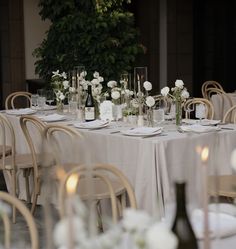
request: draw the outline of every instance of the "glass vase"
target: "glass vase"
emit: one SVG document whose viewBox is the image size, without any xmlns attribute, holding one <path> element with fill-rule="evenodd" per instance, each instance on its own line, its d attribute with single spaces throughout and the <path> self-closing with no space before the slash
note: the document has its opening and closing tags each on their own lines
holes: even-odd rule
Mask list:
<svg viewBox="0 0 236 249">
<path fill-rule="evenodd" d="M 147 114 L 146 118 L 147 116 L 147 126 L 149 127 L 153 127 L 153 109 L 152 108 L 148 108 L 147 111 L 146 115 Z"/>
<path fill-rule="evenodd" d="M 57 112 L 59 113 L 63 113 L 64 107 L 63 101 L 62 100 L 58 100 L 60 101 L 57 101 Z"/>
<path fill-rule="evenodd" d="M 177 99 L 175 102 L 175 114 L 176 126 L 180 126 L 182 123 L 182 104 L 181 100 Z"/>
</svg>

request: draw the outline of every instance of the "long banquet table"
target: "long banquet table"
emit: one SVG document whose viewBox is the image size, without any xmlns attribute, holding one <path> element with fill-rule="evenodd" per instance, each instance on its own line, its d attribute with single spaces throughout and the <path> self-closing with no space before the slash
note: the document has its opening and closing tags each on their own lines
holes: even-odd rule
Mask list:
<svg viewBox="0 0 236 249">
<path fill-rule="evenodd" d="M 230 156 L 233 149 L 236 148 L 236 125 L 227 125 L 234 130 L 224 130 L 200 134 L 191 134 L 178 132 L 174 124 L 164 124 L 164 130 L 162 135 L 146 138 L 125 136 L 120 132 L 110 134 L 113 132 L 128 128 L 124 126 L 122 128 L 115 125 L 101 129 L 94 130 L 82 129 L 78 129 L 85 138 L 91 158 L 91 162 L 96 163 L 108 163 L 118 166 L 129 179 L 134 189 L 137 200 L 138 207 L 147 211 L 152 214 L 156 213 L 157 209 L 163 213 L 163 204 L 170 194 L 173 181 L 186 179 L 189 183 L 189 191 L 198 185 L 198 167 L 200 163 L 196 149 L 200 146 L 208 146 L 210 149 L 210 154 L 209 163 L 218 166 L 219 174 L 232 174 L 230 163 Z M 7 115 L 15 130 L 16 138 L 16 149 L 18 153 L 24 153 L 28 152 L 28 147 L 22 132 L 21 133 L 19 122 L 19 117 L 11 115 Z M 60 122 L 71 125 L 72 121 Z M 23 190 L 19 196 L 25 198 Z M 212 172 L 212 165 L 209 168 Z"/>
</svg>

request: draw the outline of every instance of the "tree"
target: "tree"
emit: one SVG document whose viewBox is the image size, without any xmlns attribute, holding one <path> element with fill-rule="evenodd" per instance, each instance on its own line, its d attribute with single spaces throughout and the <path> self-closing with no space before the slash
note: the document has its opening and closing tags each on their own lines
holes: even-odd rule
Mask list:
<svg viewBox="0 0 236 249">
<path fill-rule="evenodd" d="M 40 14 L 43 20 L 49 19 L 52 23 L 48 31 L 47 36 L 39 47 L 33 52 L 37 59 L 36 63 L 36 71 L 44 80 L 49 80 L 52 72 L 58 69 L 61 71 L 68 71 L 79 65 L 85 65 L 87 72 L 91 74 L 96 70 L 104 77 L 105 81 L 112 80 L 118 80 L 121 73 L 131 70 L 138 55 L 143 52 L 143 47 L 139 42 L 139 32 L 134 26 L 134 19 L 133 14 L 125 10 L 123 6 L 124 2 L 129 4 L 129 0 L 40 0 L 39 5 L 41 9 Z"/>
</svg>

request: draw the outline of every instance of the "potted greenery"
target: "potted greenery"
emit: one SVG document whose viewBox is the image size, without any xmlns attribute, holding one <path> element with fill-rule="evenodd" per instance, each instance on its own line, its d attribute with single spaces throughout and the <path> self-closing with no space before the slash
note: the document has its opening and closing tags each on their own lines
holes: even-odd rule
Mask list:
<svg viewBox="0 0 236 249">
<path fill-rule="evenodd" d="M 36 72 L 42 78 L 47 81 L 51 78 L 51 72 L 57 70 L 64 71 L 68 71 L 79 65 L 84 65 L 88 73 L 92 73 L 96 70 L 104 76 L 105 82 L 111 79 L 118 80 L 122 72 L 131 70 L 137 56 L 143 52 L 143 46 L 138 42 L 139 36 L 138 30 L 134 26 L 134 19 L 133 14 L 124 9 L 123 4 L 131 2 L 128 0 L 39 0 L 39 6 L 41 9 L 40 14 L 43 20 L 49 19 L 51 24 L 46 37 L 38 48 L 33 52 L 37 59 L 36 64 Z"/>
</svg>

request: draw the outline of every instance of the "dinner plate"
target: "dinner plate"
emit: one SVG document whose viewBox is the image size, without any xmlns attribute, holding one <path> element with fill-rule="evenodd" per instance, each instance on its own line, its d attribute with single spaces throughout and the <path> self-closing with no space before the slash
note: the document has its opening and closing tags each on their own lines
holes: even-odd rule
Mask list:
<svg viewBox="0 0 236 249">
<path fill-rule="evenodd" d="M 93 120 L 95 121 L 85 122 L 81 122 L 72 124 L 77 128 L 84 129 L 96 129 L 103 128 L 109 125 L 109 121 L 97 120 Z"/>
<path fill-rule="evenodd" d="M 209 126 L 197 124 L 193 124 L 191 125 L 184 125 L 180 126 L 180 130 L 184 132 L 188 132 L 203 133 L 217 131 L 221 130 L 221 128 L 217 126 Z"/>
<path fill-rule="evenodd" d="M 183 119 L 182 122 L 188 124 L 192 124 L 207 125 L 205 126 L 210 125 L 216 125 L 220 123 L 222 121 L 220 120 L 214 120 L 204 119 L 200 121 L 201 120 L 191 119 Z"/>
<path fill-rule="evenodd" d="M 28 115 L 33 114 L 37 112 L 36 110 L 32 110 L 31 108 L 23 108 L 21 109 L 14 109 L 6 110 L 6 113 L 10 115 Z"/>
<path fill-rule="evenodd" d="M 39 117 L 42 121 L 47 122 L 52 122 L 61 121 L 66 119 L 66 116 L 62 115 L 60 115 L 55 113 L 53 114 L 42 116 L 38 116 L 38 119 Z"/>
<path fill-rule="evenodd" d="M 54 110 L 58 107 L 56 106 L 50 105 L 46 105 L 42 108 L 37 106 L 36 107 L 32 106 L 31 109 L 33 110 L 35 110 L 38 111 L 36 110 L 41 111 Z"/>
<path fill-rule="evenodd" d="M 121 134 L 128 136 L 151 136 L 156 135 L 161 133 L 163 128 L 161 127 L 154 127 L 156 128 L 148 127 L 139 127 L 137 128 L 126 130 L 121 131 Z"/>
</svg>

